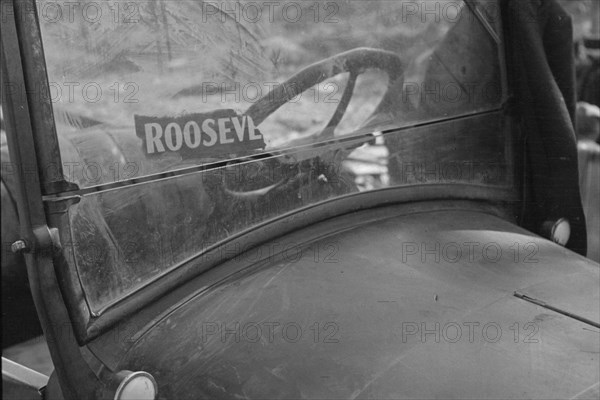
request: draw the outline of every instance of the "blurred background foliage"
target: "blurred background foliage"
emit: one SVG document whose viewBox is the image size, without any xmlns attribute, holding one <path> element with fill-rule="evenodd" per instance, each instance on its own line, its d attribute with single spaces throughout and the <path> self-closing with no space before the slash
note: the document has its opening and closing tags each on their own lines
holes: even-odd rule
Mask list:
<svg viewBox="0 0 600 400">
<path fill-rule="evenodd" d="M 598 15 L 592 16 L 592 3 L 600 1 L 600 0 L 559 0 L 559 2 L 572 17 L 574 24 L 574 36 L 575 40 L 578 40 L 591 32 L 592 23 L 593 17 L 597 20 L 600 16 Z"/>
</svg>

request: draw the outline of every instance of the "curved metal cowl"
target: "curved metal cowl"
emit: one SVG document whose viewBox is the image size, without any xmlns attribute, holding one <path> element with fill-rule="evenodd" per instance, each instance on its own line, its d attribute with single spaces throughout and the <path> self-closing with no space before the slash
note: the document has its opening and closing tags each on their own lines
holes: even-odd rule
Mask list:
<svg viewBox="0 0 600 400">
<path fill-rule="evenodd" d="M 149 371 L 157 380 L 160 397 L 184 399 L 219 398 L 565 398 L 597 396 L 600 371 L 598 360 L 600 311 L 599 265 L 487 213 L 456 210 L 424 212 L 372 220 L 368 214 L 342 217 L 333 224 L 337 229 L 313 227 L 310 234 L 324 238 L 298 248 L 290 247 L 275 258 L 252 265 L 256 254 L 240 257 L 222 267 L 240 270 L 217 284 L 203 288 L 187 302 L 156 318 L 132 337 L 135 342 L 118 367 Z M 277 240 L 283 250 L 287 238 Z"/>
</svg>

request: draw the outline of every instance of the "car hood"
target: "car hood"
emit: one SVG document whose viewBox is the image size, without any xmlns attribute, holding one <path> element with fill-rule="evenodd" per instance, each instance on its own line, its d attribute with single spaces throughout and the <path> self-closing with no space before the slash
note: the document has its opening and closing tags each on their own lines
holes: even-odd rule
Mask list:
<svg viewBox="0 0 600 400">
<path fill-rule="evenodd" d="M 279 242 L 282 253 L 239 272 L 189 299 L 140 335 L 119 366 L 124 369 L 145 370 L 157 379 L 160 398 L 379 398 L 593 398 L 598 396 L 600 332 L 599 265 L 490 214 L 454 210 L 411 214 L 357 223 L 306 245 L 294 247 L 283 238 Z"/>
</svg>

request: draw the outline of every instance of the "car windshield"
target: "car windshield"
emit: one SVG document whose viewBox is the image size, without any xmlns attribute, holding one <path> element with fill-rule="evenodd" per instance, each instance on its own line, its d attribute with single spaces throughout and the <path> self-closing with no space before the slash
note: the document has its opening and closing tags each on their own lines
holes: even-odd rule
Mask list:
<svg viewBox="0 0 600 400">
<path fill-rule="evenodd" d="M 119 300 L 220 243 L 259 224 L 310 205 L 359 192 L 404 185 L 458 182 L 505 187 L 507 158 L 502 118 L 490 115 L 501 108 L 504 97 L 500 43 L 501 31 L 496 2 L 430 1 L 220 1 L 178 0 L 118 1 L 83 1 L 72 3 L 42 1 L 37 3 L 52 102 L 65 179 L 79 186 L 79 200 L 69 208 L 68 220 L 71 242 L 68 258 L 75 270 L 90 311 L 97 314 Z"/>
</svg>

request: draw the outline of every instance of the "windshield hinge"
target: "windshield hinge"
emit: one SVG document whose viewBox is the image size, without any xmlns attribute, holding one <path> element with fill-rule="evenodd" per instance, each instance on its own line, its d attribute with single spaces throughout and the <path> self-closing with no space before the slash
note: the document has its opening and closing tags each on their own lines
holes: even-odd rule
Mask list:
<svg viewBox="0 0 600 400">
<path fill-rule="evenodd" d="M 12 252 L 17 254 L 30 253 L 34 250 L 38 252 L 47 251 L 51 255 L 61 250 L 62 249 L 59 232 L 57 228 L 50 228 L 45 225 L 33 229 L 33 235 L 35 242 L 33 245 L 27 239 L 20 239 L 11 244 L 11 248 Z"/>
</svg>

